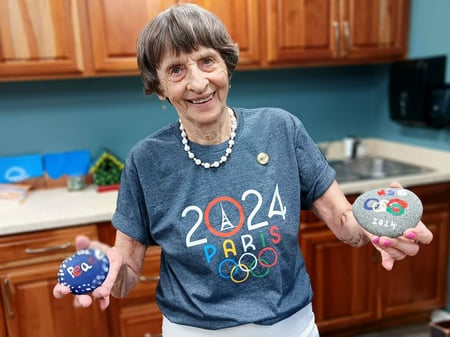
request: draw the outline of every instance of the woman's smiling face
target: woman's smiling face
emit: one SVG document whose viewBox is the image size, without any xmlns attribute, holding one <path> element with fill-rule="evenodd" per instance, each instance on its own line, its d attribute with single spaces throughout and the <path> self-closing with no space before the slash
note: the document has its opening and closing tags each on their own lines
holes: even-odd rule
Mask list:
<svg viewBox="0 0 450 337">
<path fill-rule="evenodd" d="M 229 78 L 225 62 L 217 51 L 211 48 L 201 47 L 191 53 L 183 53 L 177 56 L 171 53 L 164 56 L 157 72 L 160 81 L 161 91 L 162 95 L 158 95 L 162 99 L 168 98 L 177 111 L 180 118 L 185 126 L 191 125 L 196 128 L 200 128 L 211 126 L 220 121 L 221 117 L 227 114 L 227 99 L 229 87 Z"/>
</svg>

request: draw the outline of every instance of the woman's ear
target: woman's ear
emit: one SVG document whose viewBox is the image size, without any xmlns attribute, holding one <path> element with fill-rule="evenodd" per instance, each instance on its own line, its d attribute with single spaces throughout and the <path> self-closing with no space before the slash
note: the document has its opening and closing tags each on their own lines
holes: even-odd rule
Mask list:
<svg viewBox="0 0 450 337">
<path fill-rule="evenodd" d="M 159 100 L 163 101 L 167 99 L 166 98 L 164 95 L 160 94 L 158 94 L 158 96 Z"/>
</svg>

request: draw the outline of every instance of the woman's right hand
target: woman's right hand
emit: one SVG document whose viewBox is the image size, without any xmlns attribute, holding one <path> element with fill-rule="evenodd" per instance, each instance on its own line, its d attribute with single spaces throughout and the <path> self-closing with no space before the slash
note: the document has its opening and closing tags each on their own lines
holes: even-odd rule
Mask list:
<svg viewBox="0 0 450 337">
<path fill-rule="evenodd" d="M 98 300 L 101 309 L 104 310 L 108 307 L 110 300 L 110 296 L 120 270 L 124 265 L 124 261 L 122 256 L 115 247 L 111 247 L 103 243 L 96 241 L 91 241 L 87 236 L 76 236 L 75 243 L 76 250 L 87 249 L 89 248 L 98 249 L 106 253 L 110 263 L 108 275 L 102 285 L 97 288 L 90 294 L 76 295 L 75 296 L 74 302 L 76 306 L 87 307 L 93 303 L 93 300 Z M 66 286 L 62 285 L 58 283 L 53 290 L 54 297 L 60 299 L 70 294 L 70 289 Z"/>
</svg>

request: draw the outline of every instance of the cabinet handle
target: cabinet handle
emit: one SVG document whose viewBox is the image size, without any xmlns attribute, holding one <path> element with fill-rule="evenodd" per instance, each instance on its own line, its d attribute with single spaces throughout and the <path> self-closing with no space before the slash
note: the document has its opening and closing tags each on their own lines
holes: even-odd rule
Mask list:
<svg viewBox="0 0 450 337">
<path fill-rule="evenodd" d="M 7 311 L 9 318 L 12 319 L 14 318 L 14 311 L 13 313 L 11 303 L 10 296 L 10 292 L 9 281 L 6 277 L 6 279 L 4 279 L 4 285 L 5 299 Z"/>
<path fill-rule="evenodd" d="M 340 52 L 340 32 L 339 25 L 337 21 L 333 21 L 333 24 L 335 36 L 335 56 L 339 56 Z"/>
<path fill-rule="evenodd" d="M 140 276 L 139 278 L 139 282 L 144 282 L 142 283 L 149 282 L 157 282 L 161 279 L 160 278 L 159 276 Z"/>
<path fill-rule="evenodd" d="M 73 245 L 71 244 L 73 243 L 67 242 L 66 243 L 59 245 L 47 247 L 39 248 L 34 248 L 36 249 L 31 248 L 27 248 L 25 249 L 25 253 L 30 254 L 34 254 L 50 252 L 58 250 L 64 250 L 69 248 Z"/>
<path fill-rule="evenodd" d="M 346 55 L 350 54 L 349 53 L 350 47 L 350 25 L 348 21 L 344 21 L 343 23 L 344 27 L 345 47 L 346 45 Z"/>
</svg>

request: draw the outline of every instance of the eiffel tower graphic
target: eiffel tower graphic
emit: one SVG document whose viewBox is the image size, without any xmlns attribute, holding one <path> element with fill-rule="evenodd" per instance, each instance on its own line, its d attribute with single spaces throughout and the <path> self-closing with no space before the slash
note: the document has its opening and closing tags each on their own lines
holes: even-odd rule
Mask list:
<svg viewBox="0 0 450 337">
<path fill-rule="evenodd" d="M 219 205 L 221 206 L 222 216 L 222 222 L 220 231 L 224 232 L 225 231 L 236 227 L 231 223 L 231 222 L 227 216 L 223 208 L 222 203 Z"/>
</svg>

